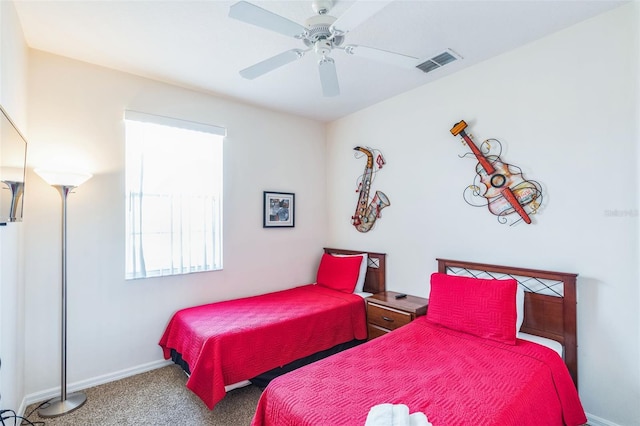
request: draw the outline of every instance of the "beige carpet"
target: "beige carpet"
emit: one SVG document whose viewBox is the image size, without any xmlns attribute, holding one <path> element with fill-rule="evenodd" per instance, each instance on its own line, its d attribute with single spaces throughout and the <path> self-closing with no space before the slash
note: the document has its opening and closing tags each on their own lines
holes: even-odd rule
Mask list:
<svg viewBox="0 0 640 426">
<path fill-rule="evenodd" d="M 80 408 L 68 414 L 52 418 L 40 418 L 36 411 L 27 418 L 33 422 L 43 422 L 47 426 L 81 426 L 178 425 L 249 426 L 261 393 L 260 389 L 253 385 L 231 391 L 225 397 L 213 410 L 209 410 L 199 398 L 185 387 L 187 377 L 178 366 L 172 365 L 155 370 L 92 388 L 86 390 L 87 402 Z M 25 411 L 26 416 L 40 404 L 34 404 Z"/>
</svg>

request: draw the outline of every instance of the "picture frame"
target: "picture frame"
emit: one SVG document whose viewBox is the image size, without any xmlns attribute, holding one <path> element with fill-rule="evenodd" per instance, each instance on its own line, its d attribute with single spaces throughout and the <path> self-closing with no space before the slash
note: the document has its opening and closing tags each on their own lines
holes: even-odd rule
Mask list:
<svg viewBox="0 0 640 426">
<path fill-rule="evenodd" d="M 272 228 L 295 227 L 295 194 L 286 192 L 264 191 L 263 194 L 263 228 Z"/>
</svg>

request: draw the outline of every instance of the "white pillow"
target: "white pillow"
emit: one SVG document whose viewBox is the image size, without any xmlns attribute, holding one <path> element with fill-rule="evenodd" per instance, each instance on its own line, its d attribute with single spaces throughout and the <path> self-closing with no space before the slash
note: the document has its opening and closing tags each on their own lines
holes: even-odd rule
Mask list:
<svg viewBox="0 0 640 426">
<path fill-rule="evenodd" d="M 363 292 L 364 284 L 368 263 L 368 253 L 355 254 L 353 255 L 332 253 L 333 256 L 342 257 L 348 257 L 361 256 L 362 258 L 357 282 L 353 293 L 358 293 Z"/>
<path fill-rule="evenodd" d="M 517 313 L 516 324 L 516 333 L 519 332 L 524 320 L 524 304 L 525 294 L 524 290 L 520 284 L 517 285 L 516 302 L 516 309 Z"/>
</svg>

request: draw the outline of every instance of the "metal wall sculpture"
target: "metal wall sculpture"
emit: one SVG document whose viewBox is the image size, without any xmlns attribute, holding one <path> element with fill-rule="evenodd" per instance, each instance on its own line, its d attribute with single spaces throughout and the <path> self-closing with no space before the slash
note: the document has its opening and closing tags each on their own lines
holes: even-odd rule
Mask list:
<svg viewBox="0 0 640 426">
<path fill-rule="evenodd" d="M 478 147 L 465 131 L 467 124 L 462 120 L 453 126 L 451 133 L 455 136 L 460 135 L 464 143 L 471 149 L 470 153 L 463 154 L 461 158 L 473 155 L 477 159 L 476 174 L 472 185 L 465 188 L 463 195 L 464 200 L 470 205 L 478 207 L 487 206 L 490 212 L 498 217 L 500 223 L 508 223 L 512 225 L 521 221 L 530 224 L 531 220 L 530 216 L 536 213 L 540 207 L 543 197 L 542 189 L 538 182 L 524 179 L 520 168 L 503 162 L 500 157 L 502 150 L 502 144 L 496 139 L 488 139 L 481 143 Z"/>
<path fill-rule="evenodd" d="M 381 210 L 391 204 L 388 198 L 382 191 L 376 191 L 372 201 L 369 197 L 372 183 L 376 173 L 381 169 L 386 162 L 380 152 L 371 148 L 358 146 L 354 148 L 357 157 L 364 153 L 367 159 L 364 172 L 358 179 L 356 191 L 359 195 L 356 207 L 355 213 L 352 217 L 352 224 L 358 231 L 364 233 L 370 231 L 374 225 L 377 219 L 381 217 Z"/>
</svg>

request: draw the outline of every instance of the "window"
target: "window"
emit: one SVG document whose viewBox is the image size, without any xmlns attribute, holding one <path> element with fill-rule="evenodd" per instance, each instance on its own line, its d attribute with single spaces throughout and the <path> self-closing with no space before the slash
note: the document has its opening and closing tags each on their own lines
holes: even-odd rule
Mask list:
<svg viewBox="0 0 640 426">
<path fill-rule="evenodd" d="M 125 111 L 126 141 L 126 279 L 153 277 L 222 269 L 222 168 L 224 128 L 131 111 Z"/>
</svg>

